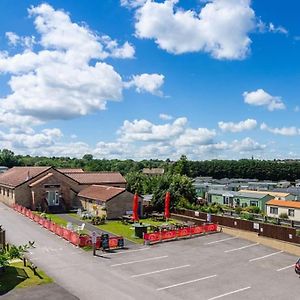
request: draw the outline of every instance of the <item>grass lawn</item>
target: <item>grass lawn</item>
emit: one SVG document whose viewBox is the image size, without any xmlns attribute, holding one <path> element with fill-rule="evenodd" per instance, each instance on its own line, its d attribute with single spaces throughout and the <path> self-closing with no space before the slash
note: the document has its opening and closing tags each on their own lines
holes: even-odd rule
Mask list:
<svg viewBox="0 0 300 300">
<path fill-rule="evenodd" d="M 138 238 L 134 237 L 134 228 L 132 224 L 128 224 L 128 225 L 124 224 L 120 221 L 107 221 L 106 224 L 102 225 L 97 225 L 97 227 L 108 232 L 118 235 L 122 236 L 127 239 L 134 242 L 141 244 L 143 244 L 143 239 Z M 148 224 L 152 225 L 159 226 L 166 223 L 167 222 L 162 222 L 154 221 L 149 218 L 140 220 L 143 224 Z M 175 223 L 175 221 L 170 219 L 168 223 Z"/>
<path fill-rule="evenodd" d="M 57 224 L 61 226 L 67 227 L 66 226 L 68 222 L 62 218 L 57 214 L 45 213 L 42 214 L 48 219 L 52 219 L 50 220 Z M 33 213 L 36 214 L 41 215 L 42 213 L 34 211 Z"/>
<path fill-rule="evenodd" d="M 134 237 L 134 229 L 131 223 L 127 225 L 118 220 L 114 220 L 110 221 L 111 220 L 107 221 L 106 220 L 106 224 L 100 225 L 94 225 L 100 229 L 116 235 L 122 236 L 127 239 L 131 241 L 139 244 L 143 244 L 143 239 L 138 238 Z M 148 219 L 141 219 L 140 221 L 144 224 L 148 224 L 156 226 L 160 226 L 162 224 L 167 223 L 163 221 L 155 221 L 150 218 L 146 218 Z M 70 213 L 69 215 L 74 218 L 79 219 L 81 218 L 75 213 Z M 170 223 L 177 223 L 180 222 L 173 219 L 171 219 L 167 222 Z M 86 221 L 91 221 L 89 220 L 82 220 L 83 222 Z"/>
<path fill-rule="evenodd" d="M 4 273 L 0 275 L 0 296 L 6 293 L 14 288 L 24 288 L 53 282 L 53 280 L 49 277 L 41 270 L 37 269 L 37 275 L 34 275 L 33 271 L 28 267 L 24 267 L 22 262 L 17 262 L 10 264 L 6 269 Z"/>
</svg>

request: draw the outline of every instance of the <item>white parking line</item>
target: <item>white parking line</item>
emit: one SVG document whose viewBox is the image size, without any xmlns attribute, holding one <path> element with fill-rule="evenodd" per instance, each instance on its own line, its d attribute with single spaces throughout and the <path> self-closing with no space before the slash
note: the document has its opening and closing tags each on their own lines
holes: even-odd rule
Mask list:
<svg viewBox="0 0 300 300">
<path fill-rule="evenodd" d="M 113 255 L 124 254 L 134 252 L 148 250 L 152 249 L 148 247 L 146 248 L 144 248 L 132 250 L 123 251 L 111 253 L 107 253 L 100 255 L 103 256 L 108 256 Z"/>
<path fill-rule="evenodd" d="M 210 298 L 207 300 L 212 300 L 221 298 L 232 294 L 244 291 L 251 288 L 250 285 L 249 287 L 241 288 L 241 289 L 230 292 L 220 295 Z"/>
<path fill-rule="evenodd" d="M 179 283 L 177 284 L 172 285 L 156 289 L 158 290 L 156 291 L 159 291 L 175 287 L 187 284 L 196 282 L 212 278 L 216 277 L 218 275 L 212 275 L 210 276 L 204 277 L 193 280 L 188 281 Z"/>
<path fill-rule="evenodd" d="M 277 251 L 279 252 L 272 253 L 261 257 L 250 259 L 249 262 L 255 261 L 269 257 L 274 255 L 279 254 L 285 251 Z"/>
<path fill-rule="evenodd" d="M 173 270 L 179 269 L 187 267 L 190 267 L 190 265 L 182 265 L 184 266 L 179 266 L 171 268 L 163 269 L 155 271 L 145 273 L 141 274 L 133 275 L 130 277 L 134 278 L 144 276 L 150 275 L 163 272 Z"/>
<path fill-rule="evenodd" d="M 275 270 L 277 271 L 280 272 L 278 271 L 286 270 L 287 269 L 295 266 L 295 264 L 293 264 L 288 266 Z"/>
<path fill-rule="evenodd" d="M 111 265 L 111 267 L 115 267 L 118 266 L 131 264 L 136 263 L 148 261 L 160 259 L 169 257 L 168 256 L 167 254 L 166 256 L 162 256 L 150 258 L 141 260 L 131 261 L 123 263 L 115 264 Z"/>
<path fill-rule="evenodd" d="M 207 245 L 208 245 L 217 243 L 230 240 L 236 239 L 239 237 L 230 237 L 228 238 L 227 238 L 215 241 L 207 243 L 204 244 Z"/>
<path fill-rule="evenodd" d="M 224 251 L 225 253 L 232 252 L 244 249 L 255 246 L 259 245 L 259 243 L 254 243 L 256 244 L 252 244 L 238 248 L 228 250 Z"/>
</svg>

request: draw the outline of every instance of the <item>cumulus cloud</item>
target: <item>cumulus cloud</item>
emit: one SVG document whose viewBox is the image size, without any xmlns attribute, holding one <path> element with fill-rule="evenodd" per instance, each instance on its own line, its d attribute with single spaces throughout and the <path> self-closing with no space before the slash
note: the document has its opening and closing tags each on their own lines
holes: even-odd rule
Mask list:
<svg viewBox="0 0 300 300">
<path fill-rule="evenodd" d="M 38 133 L 36 133 L 33 131 L 25 133 L 26 132 L 20 132 L 13 130 L 9 133 L 0 131 L 0 144 L 7 146 L 10 149 L 28 149 L 48 147 L 55 144 L 63 135 L 60 129 L 56 128 L 51 129 L 45 129 Z"/>
<path fill-rule="evenodd" d="M 225 132 L 234 132 L 234 133 L 238 132 L 242 132 L 242 131 L 254 129 L 257 125 L 257 121 L 253 119 L 247 119 L 247 120 L 239 122 L 239 123 L 228 122 L 224 122 L 222 121 L 218 122 L 218 125 L 221 130 Z"/>
<path fill-rule="evenodd" d="M 31 38 L 38 47 L 28 48 L 21 52 L 10 56 L 8 52 L 0 51 L 0 73 L 11 75 L 8 84 L 12 92 L 0 100 L 0 123 L 7 126 L 32 126 L 56 119 L 69 119 L 85 115 L 98 110 L 102 110 L 106 108 L 107 101 L 121 101 L 124 84 L 121 77 L 110 64 L 102 61 L 109 57 L 116 58 L 134 58 L 135 49 L 128 41 L 121 45 L 115 40 L 106 35 L 100 35 L 93 31 L 85 25 L 74 23 L 66 12 L 58 10 L 47 4 L 41 4 L 28 10 L 29 15 L 33 20 L 39 39 Z M 147 92 L 160 95 L 160 90 L 165 76 L 156 74 L 133 75 L 132 83 L 136 88 L 138 92 Z M 6 35 L 10 44 L 26 43 L 25 39 L 9 31 Z"/>
<path fill-rule="evenodd" d="M 131 81 L 124 83 L 125 88 L 135 87 L 135 88 L 138 93 L 147 92 L 148 92 L 155 95 L 162 96 L 163 94 L 161 90 L 160 89 L 164 82 L 164 75 L 160 74 L 151 74 L 143 73 L 145 74 L 137 75 L 133 75 Z"/>
<path fill-rule="evenodd" d="M 206 128 L 199 128 L 197 129 L 187 128 L 183 134 L 181 135 L 174 141 L 174 145 L 177 146 L 181 147 L 190 146 L 205 145 L 214 143 L 213 139 L 216 135 L 216 134 L 215 130 L 210 130 Z"/>
<path fill-rule="evenodd" d="M 234 140 L 231 145 L 231 147 L 234 151 L 239 152 L 246 152 L 257 151 L 262 150 L 266 148 L 266 145 L 259 144 L 259 143 L 248 137 L 247 137 L 242 140 Z"/>
<path fill-rule="evenodd" d="M 248 92 L 243 92 L 244 102 L 250 105 L 257 106 L 266 106 L 269 111 L 280 110 L 285 109 L 285 105 L 282 100 L 281 97 L 271 95 L 262 89 L 257 89 L 256 91 Z"/>
<path fill-rule="evenodd" d="M 160 119 L 165 120 L 171 120 L 174 118 L 172 116 L 167 114 L 161 113 L 159 116 Z"/>
<path fill-rule="evenodd" d="M 148 0 L 120 0 L 121 7 L 122 6 L 129 8 L 136 8 L 141 6 Z"/>
<path fill-rule="evenodd" d="M 118 132 L 120 136 L 120 140 L 129 142 L 138 141 L 162 141 L 169 140 L 180 135 L 180 134 L 184 132 L 187 121 L 186 117 L 176 119 L 173 123 L 169 123 L 161 125 L 156 125 L 146 120 L 135 120 L 131 122 L 127 120 L 124 121 L 123 125 Z"/>
<path fill-rule="evenodd" d="M 31 49 L 35 43 L 35 37 L 33 36 L 28 37 L 30 36 L 21 37 L 16 34 L 17 33 L 11 32 L 6 32 L 5 35 L 8 40 L 9 44 L 9 45 L 14 46 L 21 45 L 22 47 Z"/>
<path fill-rule="evenodd" d="M 178 0 L 166 0 L 163 2 L 148 1 L 144 3 L 138 3 L 140 7 L 136 10 L 135 19 L 136 17 L 135 32 L 137 37 L 142 38 L 153 39 L 160 48 L 174 54 L 180 54 L 190 52 L 207 52 L 217 59 L 244 59 L 250 51 L 251 40 L 248 34 L 255 29 L 256 24 L 255 13 L 250 6 L 251 0 L 212 0 L 207 3 L 197 12 L 176 7 Z M 137 1 L 123 1 L 128 3 Z"/>
<path fill-rule="evenodd" d="M 267 124 L 263 123 L 262 123 L 260 127 L 261 130 L 264 130 L 270 132 L 274 134 L 286 136 L 295 136 L 300 134 L 300 129 L 293 126 L 291 127 L 273 128 L 268 126 Z"/>
</svg>

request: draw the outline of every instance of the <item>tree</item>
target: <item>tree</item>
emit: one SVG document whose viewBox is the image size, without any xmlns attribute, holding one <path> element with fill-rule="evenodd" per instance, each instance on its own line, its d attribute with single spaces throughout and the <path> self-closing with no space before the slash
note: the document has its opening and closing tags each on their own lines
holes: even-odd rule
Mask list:
<svg viewBox="0 0 300 300">
<path fill-rule="evenodd" d="M 91 154 L 85 154 L 82 158 L 83 160 L 88 161 L 92 161 L 93 159 L 93 155 Z"/>
<path fill-rule="evenodd" d="M 13 151 L 6 149 L 2 149 L 4 150 L 0 150 L 0 164 L 3 166 L 12 167 L 20 164 L 17 158 L 15 156 Z"/>
</svg>

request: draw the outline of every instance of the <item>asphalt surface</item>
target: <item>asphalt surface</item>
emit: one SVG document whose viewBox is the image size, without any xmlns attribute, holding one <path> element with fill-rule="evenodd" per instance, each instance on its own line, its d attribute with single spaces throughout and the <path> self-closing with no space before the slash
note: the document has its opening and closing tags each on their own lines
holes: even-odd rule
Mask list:
<svg viewBox="0 0 300 300">
<path fill-rule="evenodd" d="M 43 299 L 60 300 L 76 300 L 80 299 L 72 295 L 64 289 L 55 283 L 50 284 L 38 285 L 38 286 L 27 288 L 18 289 L 14 289 L 8 293 L 2 296 L 1 295 L 1 300 L 39 300 Z"/>
<path fill-rule="evenodd" d="M 221 233 L 196 238 L 165 243 L 147 247 L 141 246 L 113 253 L 102 254 L 97 257 L 76 248 L 24 217 L 0 204 L 0 223 L 7 229 L 7 237 L 15 243 L 23 243 L 29 240 L 36 240 L 36 248 L 31 250 L 31 259 L 60 285 L 81 299 L 175 299 L 203 299 L 207 300 L 222 299 L 300 299 L 300 278 L 295 274 L 293 266 L 298 257 L 268 247 Z"/>
</svg>

